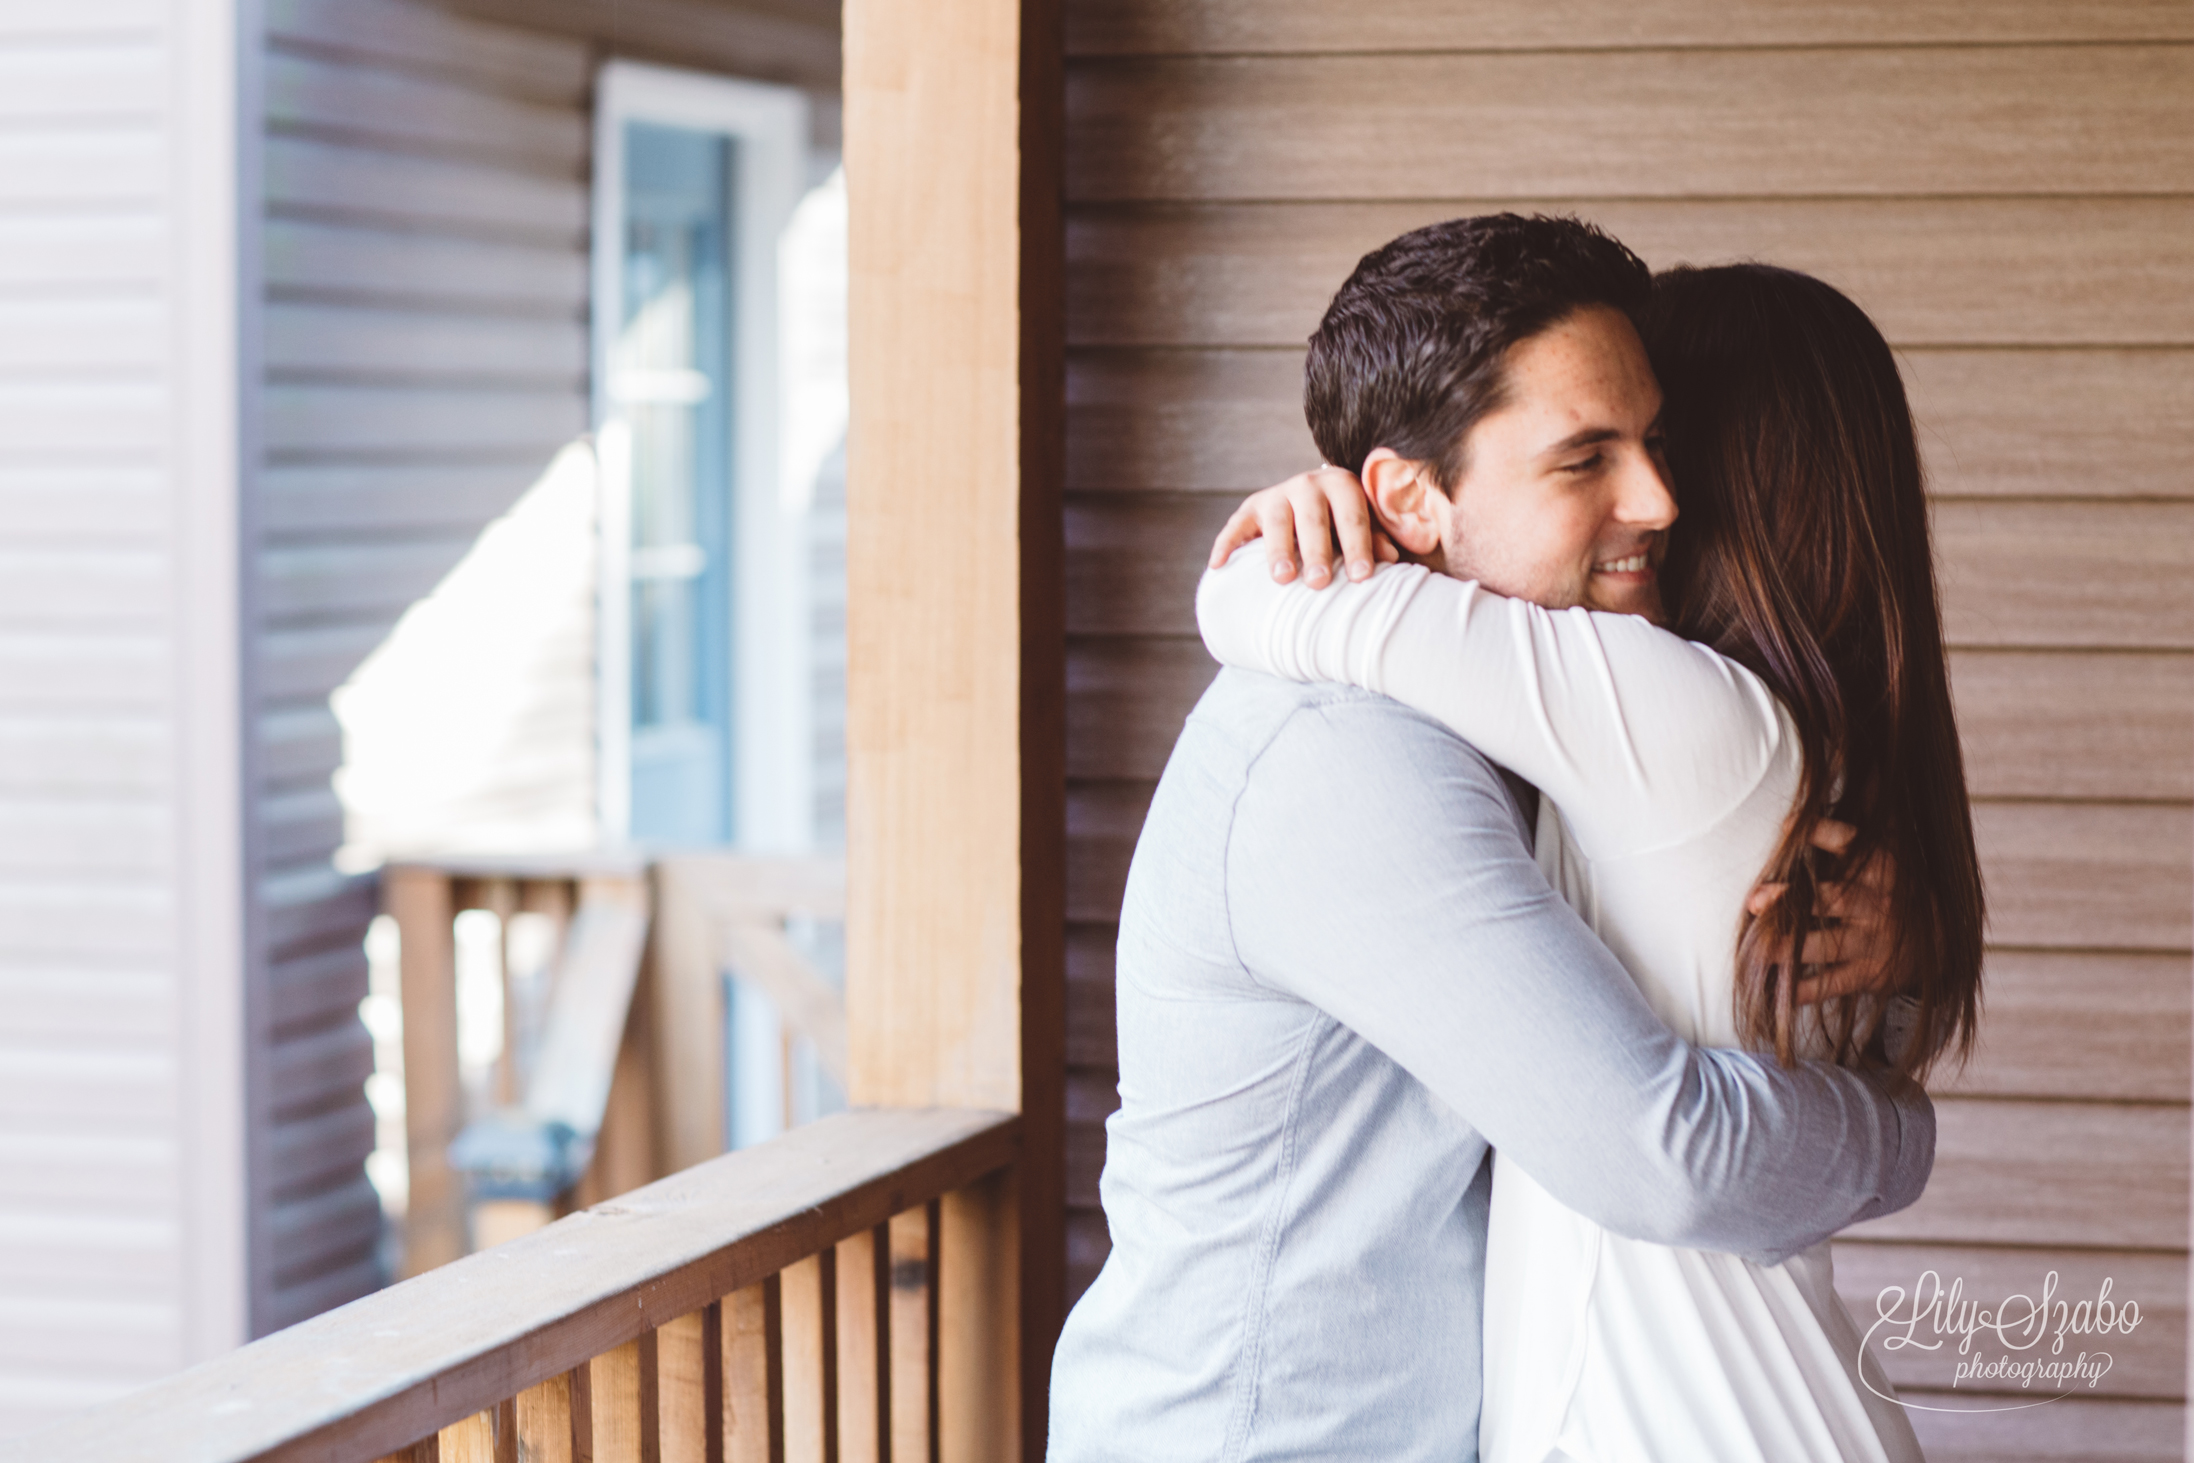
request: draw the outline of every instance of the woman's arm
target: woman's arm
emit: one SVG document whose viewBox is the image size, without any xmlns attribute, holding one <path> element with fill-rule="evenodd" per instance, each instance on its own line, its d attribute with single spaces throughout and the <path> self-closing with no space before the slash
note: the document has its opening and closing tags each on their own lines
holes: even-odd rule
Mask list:
<svg viewBox="0 0 2194 1463">
<path fill-rule="evenodd" d="M 1773 700 L 1758 680 L 1729 661 L 1635 617 L 1541 608 L 1417 566 L 1384 567 L 1370 578 L 1321 590 L 1275 582 L 1255 545 L 1206 575 L 1197 595 L 1199 623 L 1211 653 L 1223 663 L 1303 681 L 1337 681 L 1379 692 L 1432 716 L 1555 799 L 1589 853 L 1612 857 L 1676 843 L 1721 819 L 1757 786 L 1784 731 Z"/>
</svg>

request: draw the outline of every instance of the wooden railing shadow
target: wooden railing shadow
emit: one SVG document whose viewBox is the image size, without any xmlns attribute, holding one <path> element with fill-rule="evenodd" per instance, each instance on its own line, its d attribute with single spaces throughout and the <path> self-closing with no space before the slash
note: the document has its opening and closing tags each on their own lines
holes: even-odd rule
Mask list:
<svg viewBox="0 0 2194 1463">
<path fill-rule="evenodd" d="M 977 1439 L 1010 1437 L 1016 1424 L 992 1377 L 1015 1300 L 1010 1217 L 1021 1122 L 1008 1114 L 960 1110 L 867 1110 L 830 1117 L 769 1143 L 719 1158 L 324 1314 L 24 1441 L 22 1456 L 113 1463 L 158 1458 L 210 1463 L 307 1459 L 322 1463 L 772 1463 L 782 1459 L 920 1461 L 989 1451 Z"/>
</svg>

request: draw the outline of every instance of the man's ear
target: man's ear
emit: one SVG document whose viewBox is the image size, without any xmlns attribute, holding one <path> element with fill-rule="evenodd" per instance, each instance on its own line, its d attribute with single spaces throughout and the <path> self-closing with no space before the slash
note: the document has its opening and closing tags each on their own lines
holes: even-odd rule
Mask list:
<svg viewBox="0 0 2194 1463">
<path fill-rule="evenodd" d="M 1387 447 L 1374 448 L 1365 461 L 1360 476 L 1375 516 L 1401 549 L 1413 557 L 1435 556 L 1442 550 L 1446 497 L 1434 479 L 1430 463 L 1405 459 Z"/>
</svg>

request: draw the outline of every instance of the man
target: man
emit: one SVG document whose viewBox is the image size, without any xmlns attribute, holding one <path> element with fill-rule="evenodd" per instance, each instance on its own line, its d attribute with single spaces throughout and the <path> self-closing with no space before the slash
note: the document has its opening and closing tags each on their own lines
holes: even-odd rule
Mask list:
<svg viewBox="0 0 2194 1463">
<path fill-rule="evenodd" d="M 1568 1205 L 1609 1229 L 1653 1242 L 1775 1259 L 1918 1197 L 1932 1164 L 1933 1111 L 1909 1085 L 1819 1065 L 1783 1070 L 1744 1053 L 1690 1049 L 1655 1019 L 1622 968 L 1551 891 L 1532 860 L 1522 797 L 1474 750 L 1428 719 L 1370 693 L 1223 671 L 1191 716 L 1159 787 L 1131 869 L 1117 960 L 1122 1109 L 1112 1120 L 1103 1194 L 1115 1250 L 1068 1322 L 1054 1363 L 1053 1459 L 1475 1459 L 1480 1387 L 1480 1309 L 1491 1143 Z M 1656 569 L 1674 513 L 1657 447 L 1658 390 L 1628 316 L 1643 305 L 1651 277 L 1634 255 L 1584 224 L 1503 215 L 1422 229 L 1366 257 L 1311 342 L 1305 408 L 1328 459 L 1362 468 L 1379 523 L 1412 558 L 1543 604 L 1659 614 Z M 1817 952 L 1831 979 L 1865 979 L 1863 950 Z"/>
</svg>

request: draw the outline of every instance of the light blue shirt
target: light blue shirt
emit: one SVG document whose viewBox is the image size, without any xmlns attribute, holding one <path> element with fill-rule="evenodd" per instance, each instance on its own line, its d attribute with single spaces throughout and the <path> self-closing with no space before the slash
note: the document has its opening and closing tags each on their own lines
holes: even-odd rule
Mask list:
<svg viewBox="0 0 2194 1463">
<path fill-rule="evenodd" d="M 1773 1261 L 1919 1197 L 1933 1163 L 1933 1109 L 1918 1090 L 1821 1064 L 1786 1071 L 1745 1053 L 1688 1047 L 1658 1022 L 1619 963 L 1550 889 L 1533 860 L 1522 810 L 1496 769 L 1440 724 L 1372 693 L 1224 670 L 1192 714 L 1161 781 L 1128 878 L 1117 963 L 1120 1092 L 1100 1188 L 1114 1249 L 1068 1320 L 1054 1361 L 1049 1454 L 1054 1463 L 1097 1460 L 1476 1459 L 1489 1143 L 1580 1214 L 1634 1238 Z"/>
</svg>

